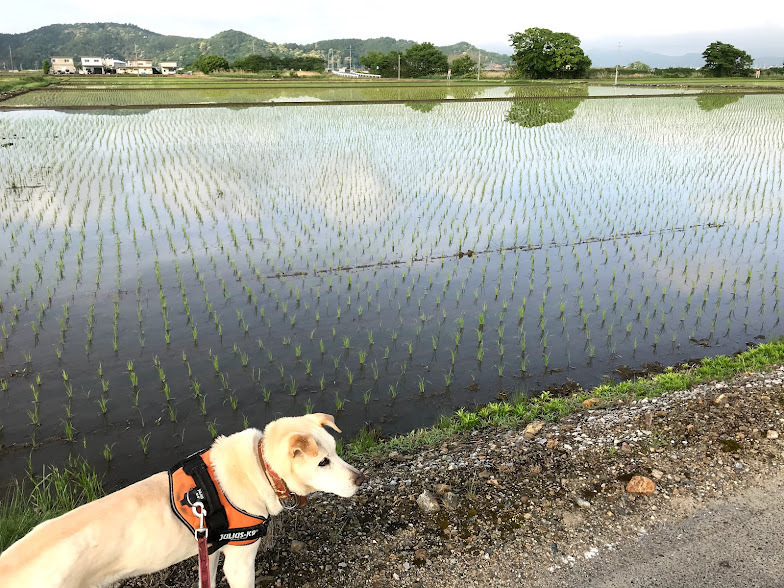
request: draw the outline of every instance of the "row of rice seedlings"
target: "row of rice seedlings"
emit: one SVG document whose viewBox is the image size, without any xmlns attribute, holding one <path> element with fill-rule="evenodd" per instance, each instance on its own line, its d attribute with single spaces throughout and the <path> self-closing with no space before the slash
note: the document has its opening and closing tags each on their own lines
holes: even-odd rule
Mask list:
<svg viewBox="0 0 784 588">
<path fill-rule="evenodd" d="M 586 167 L 565 166 L 561 161 L 579 153 L 569 147 L 546 150 L 560 155 L 548 165 L 498 172 L 499 142 L 536 161 L 540 146 L 510 135 L 490 108 L 477 118 L 489 128 L 472 139 L 471 154 L 483 163 L 451 185 L 437 174 L 416 175 L 419 163 L 392 157 L 392 164 L 402 166 L 399 179 L 388 166 L 377 181 L 379 170 L 360 159 L 340 184 L 313 150 L 302 153 L 297 178 L 281 167 L 300 144 L 297 138 L 261 156 L 262 166 L 244 165 L 261 154 L 253 149 L 228 156 L 202 150 L 194 143 L 183 151 L 171 148 L 172 121 L 158 120 L 149 131 L 156 140 L 141 148 L 104 131 L 117 122 L 101 121 L 108 155 L 122 162 L 118 170 L 69 182 L 56 205 L 50 197 L 45 206 L 58 207 L 45 242 L 36 236 L 29 204 L 4 210 L 11 251 L 39 263 L 2 265 L 11 277 L 3 302 L 8 309 L 9 331 L 26 355 L 48 326 L 44 311 L 51 300 L 36 279 L 49 277 L 60 312 L 60 355 L 70 323 L 67 298 L 83 291 L 82 270 L 86 263 L 95 269 L 95 287 L 85 300 L 91 300 L 85 332 L 94 333 L 94 301 L 113 305 L 112 350 L 118 352 L 125 282 L 135 281 L 139 348 L 144 349 L 143 313 L 147 294 L 142 287 L 151 265 L 142 263 L 142 254 L 154 259 L 163 326 L 159 345 L 186 328 L 203 351 L 223 339 L 224 315 L 238 316 L 227 345 L 237 345 L 236 368 L 260 365 L 257 382 L 279 371 L 280 389 L 292 396 L 311 378 L 323 390 L 325 378 L 352 391 L 371 365 L 396 397 L 406 376 L 438 390 L 467 375 L 458 369 L 466 355 L 475 358 L 470 372 L 490 363 L 500 378 L 509 378 L 513 363 L 523 375 L 535 365 L 547 372 L 556 360 L 568 366 L 578 357 L 552 358 L 551 340 L 557 336 L 570 341 L 582 335 L 590 362 L 598 342 L 611 354 L 640 342 L 657 349 L 660 336 L 701 338 L 726 317 L 729 334 L 739 302 L 747 327 L 753 313 L 779 313 L 777 269 L 761 281 L 750 275 L 744 280 L 730 264 L 713 270 L 709 249 L 741 250 L 740 264 L 774 265 L 781 217 L 781 205 L 772 197 L 781 175 L 749 183 L 753 176 L 711 178 L 733 188 L 755 185 L 746 199 L 708 199 L 707 218 L 754 218 L 734 231 L 657 224 L 666 189 L 680 181 L 677 173 L 653 190 L 640 190 L 655 168 L 638 166 L 651 152 L 631 151 L 636 168 L 630 179 L 618 176 L 614 199 L 598 190 Z M 452 116 L 471 111 L 459 106 L 427 129 L 462 156 L 462 138 L 444 133 L 444 126 L 475 133 Z M 513 274 L 499 253 L 427 264 L 427 255 L 517 247 Z M 188 301 L 188 288 L 201 286 L 206 315 L 199 322 L 216 325 L 214 335 L 198 331 Z M 143 165 L 158 158 L 185 162 L 197 172 L 185 177 L 176 166 L 148 176 Z M 104 243 L 115 242 L 114 291 L 103 285 Z M 183 313 L 171 314 L 164 279 L 176 273 Z M 336 153 L 361 140 L 350 127 L 339 143 L 324 132 L 326 152 Z M 442 380 L 423 376 L 416 358 L 428 356 L 441 367 Z M 19 333 L 15 326 L 34 309 L 39 302 L 33 335 Z M 238 401 L 226 384 L 230 368 L 214 372 L 233 409 Z M 82 210 L 79 250 L 75 252 L 70 238 L 76 210 Z M 389 269 L 351 270 L 367 261 L 403 261 Z M 664 228 L 665 248 L 656 248 L 644 229 Z M 633 270 L 643 257 L 658 269 L 652 278 Z M 675 216 L 696 218 L 677 192 Z M 557 187 L 565 184 L 582 197 L 556 200 Z M 428 141 L 406 121 L 394 132 Z M 532 136 L 546 146 L 559 139 L 551 129 Z M 372 332 L 387 340 L 357 345 L 357 335 Z M 314 112 L 306 121 L 310 131 L 330 121 Z M 390 212 L 383 218 L 374 199 L 386 192 Z M 691 185 L 706 186 L 690 164 L 684 170 Z M 189 256 L 194 277 L 184 276 L 177 258 Z M 510 357 L 508 332 L 516 332 L 518 358 Z M 620 208 L 640 212 L 633 224 L 616 213 Z M 125 256 L 136 259 L 136 277 L 122 265 Z M 602 280 L 613 264 L 619 270 L 606 285 Z M 302 271 L 308 276 L 279 279 L 275 275 Z M 442 173 L 448 178 L 462 168 L 451 163 Z M 523 224 L 514 220 L 522 209 L 532 212 Z M 509 329 L 514 308 L 523 322 Z M 224 196 L 237 193 L 259 194 L 243 200 Z M 383 129 L 398 117 L 396 112 L 380 121 Z M 477 339 L 469 355 L 466 330 Z M 767 169 L 759 156 L 748 169 Z M 161 271 L 162 245 L 167 244 L 166 267 Z M 268 346 L 253 348 L 253 340 L 268 340 Z M 760 298 L 759 308 L 751 309 L 751 296 Z M 423 176 L 425 186 L 406 183 Z M 33 288 L 22 287 L 29 271 Z M 703 319 L 703 309 L 713 307 L 712 316 Z M 687 130 L 699 135 L 700 122 Z M 569 258 L 575 259 L 575 270 L 567 269 Z M 292 335 L 276 333 L 282 324 Z M 559 267 L 550 267 L 557 250 Z M 596 245 L 583 242 L 601 235 Z M 114 216 L 124 202 L 124 215 Z M 558 246 L 549 244 L 559 232 Z M 683 318 L 673 326 L 672 314 Z M 712 290 L 714 275 L 721 285 Z M 725 317 L 722 304 L 732 307 Z"/>
</svg>

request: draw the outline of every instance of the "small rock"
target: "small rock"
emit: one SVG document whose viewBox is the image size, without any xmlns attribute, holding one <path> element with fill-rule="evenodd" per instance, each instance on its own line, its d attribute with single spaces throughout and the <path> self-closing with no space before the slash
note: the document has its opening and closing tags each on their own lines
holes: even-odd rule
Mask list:
<svg viewBox="0 0 784 588">
<path fill-rule="evenodd" d="M 662 478 L 663 474 L 664 473 L 660 470 L 656 469 L 652 469 L 651 471 L 651 475 L 652 475 L 654 479 L 658 480 Z"/>
<path fill-rule="evenodd" d="M 578 529 L 583 527 L 585 523 L 584 518 L 580 515 L 575 513 L 567 512 L 562 515 L 562 520 L 565 526 L 570 529 Z"/>
<path fill-rule="evenodd" d="M 443 496 L 451 490 L 451 486 L 447 484 L 436 484 L 435 487 L 435 491 L 437 496 Z"/>
<path fill-rule="evenodd" d="M 544 421 L 534 421 L 529 424 L 526 428 L 524 432 L 524 437 L 526 440 L 530 440 L 534 438 L 539 432 L 541 430 L 545 423 Z"/>
<path fill-rule="evenodd" d="M 717 404 L 721 404 L 727 402 L 727 395 L 723 393 L 721 394 L 715 398 L 714 402 Z"/>
<path fill-rule="evenodd" d="M 306 544 L 304 542 L 297 540 L 292 540 L 290 548 L 291 553 L 297 553 L 302 551 L 306 548 Z"/>
<path fill-rule="evenodd" d="M 773 430 L 768 430 L 767 433 L 767 439 L 774 440 L 779 438 L 779 434 L 777 431 Z"/>
<path fill-rule="evenodd" d="M 558 441 L 555 439 L 551 439 L 547 441 L 545 447 L 549 450 L 551 450 L 558 446 Z"/>
<path fill-rule="evenodd" d="M 438 502 L 432 494 L 425 489 L 417 498 L 417 503 L 421 511 L 427 513 L 431 513 L 439 511 L 440 509 Z"/>
<path fill-rule="evenodd" d="M 444 507 L 450 510 L 454 510 L 458 507 L 459 501 L 456 495 L 452 492 L 448 492 L 443 496 L 442 501 Z"/>
<path fill-rule="evenodd" d="M 587 409 L 592 409 L 596 407 L 601 404 L 601 398 L 596 397 L 586 399 L 582 402 L 582 406 Z"/>
<path fill-rule="evenodd" d="M 425 549 L 420 548 L 415 550 L 415 558 L 419 560 L 425 560 L 427 556 L 427 553 Z"/>
<path fill-rule="evenodd" d="M 655 490 L 655 483 L 650 479 L 646 477 L 637 475 L 633 477 L 628 483 L 625 490 L 629 493 L 634 494 L 651 495 Z"/>
</svg>

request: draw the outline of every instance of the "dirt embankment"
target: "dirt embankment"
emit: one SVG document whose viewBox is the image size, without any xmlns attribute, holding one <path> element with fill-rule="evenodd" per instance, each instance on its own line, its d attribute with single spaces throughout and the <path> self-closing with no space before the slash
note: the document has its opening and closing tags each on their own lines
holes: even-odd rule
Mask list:
<svg viewBox="0 0 784 588">
<path fill-rule="evenodd" d="M 781 478 L 784 438 L 784 366 L 767 372 L 746 374 L 730 382 L 701 385 L 693 389 L 635 403 L 576 413 L 557 423 L 538 423 L 525 429 L 477 431 L 436 448 L 412 455 L 389 454 L 360 465 L 370 478 L 354 499 L 344 500 L 328 496 L 314 496 L 306 509 L 278 517 L 273 547 L 260 551 L 257 563 L 257 586 L 429 586 L 562 586 L 562 578 L 621 549 L 632 558 L 646 535 L 671 527 L 728 499 Z M 155 576 L 126 582 L 122 586 L 191 586 L 195 579 L 193 560 Z M 732 543 L 734 534 L 727 532 L 726 541 Z"/>
</svg>

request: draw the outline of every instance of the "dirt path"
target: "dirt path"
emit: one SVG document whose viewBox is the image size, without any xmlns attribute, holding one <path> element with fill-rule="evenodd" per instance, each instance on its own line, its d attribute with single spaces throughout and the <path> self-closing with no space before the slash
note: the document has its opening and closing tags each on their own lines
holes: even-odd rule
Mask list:
<svg viewBox="0 0 784 588">
<path fill-rule="evenodd" d="M 754 588 L 784 586 L 784 475 L 769 480 L 761 479 L 758 485 L 726 500 L 701 508 L 684 520 L 670 523 L 599 557 L 539 578 L 530 588 L 547 587 L 619 588 L 634 587 L 679 588 L 687 586 Z"/>
<path fill-rule="evenodd" d="M 560 422 L 520 429 L 475 432 L 431 450 L 412 455 L 389 454 L 361 465 L 370 479 L 351 501 L 316 495 L 305 510 L 281 516 L 273 548 L 261 552 L 257 562 L 258 586 L 422 586 L 429 587 L 466 586 L 784 586 L 784 514 L 778 505 L 784 473 L 784 367 L 761 374 L 746 374 L 731 382 L 708 384 L 660 398 L 573 414 Z M 155 577 L 127 582 L 124 586 L 156 585 L 185 586 L 195 581 L 192 561 Z M 639 490 L 654 490 L 649 494 L 632 493 L 628 484 L 635 475 Z"/>
</svg>

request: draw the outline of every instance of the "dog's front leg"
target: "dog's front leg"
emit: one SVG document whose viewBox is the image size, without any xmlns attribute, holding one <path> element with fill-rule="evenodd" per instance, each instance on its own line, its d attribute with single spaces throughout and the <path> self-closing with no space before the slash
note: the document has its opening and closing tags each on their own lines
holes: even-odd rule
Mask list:
<svg viewBox="0 0 784 588">
<path fill-rule="evenodd" d="M 219 549 L 209 556 L 210 585 L 211 588 L 216 588 L 217 584 L 216 583 L 217 570 L 221 551 Z"/>
<path fill-rule="evenodd" d="M 254 588 L 255 580 L 255 559 L 260 542 L 258 541 L 250 545 L 238 546 L 227 545 L 223 550 L 224 554 L 224 561 L 223 570 L 230 587 L 233 588 Z"/>
</svg>

